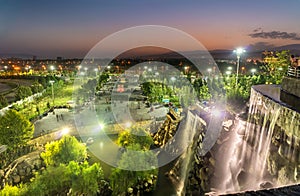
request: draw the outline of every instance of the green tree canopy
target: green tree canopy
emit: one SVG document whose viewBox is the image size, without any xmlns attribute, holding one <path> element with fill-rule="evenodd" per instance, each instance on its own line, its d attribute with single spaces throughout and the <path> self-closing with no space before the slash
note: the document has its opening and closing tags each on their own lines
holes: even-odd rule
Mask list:
<svg viewBox="0 0 300 196">
<path fill-rule="evenodd" d="M 33 94 L 41 92 L 43 89 L 43 87 L 37 80 L 35 81 L 34 82 L 31 86 L 32 93 L 35 93 Z"/>
<path fill-rule="evenodd" d="M 288 68 L 291 64 L 290 57 L 290 52 L 285 50 L 284 51 L 278 52 L 276 52 L 276 58 L 273 60 L 269 62 L 263 67 L 267 72 L 268 75 L 270 75 L 270 77 L 268 81 L 266 82 L 272 83 L 279 84 L 282 82 L 283 76 L 285 76 L 287 72 Z"/>
<path fill-rule="evenodd" d="M 86 159 L 87 155 L 86 146 L 78 141 L 74 136 L 64 136 L 63 138 L 58 141 L 56 141 L 46 144 L 45 148 L 45 152 L 41 153 L 41 157 L 45 160 L 46 165 L 54 165 L 58 166 L 62 163 L 66 164 L 70 162 L 71 161 L 78 161 L 78 162 Z"/>
<path fill-rule="evenodd" d="M 0 116 L 0 132 L 1 130 L 0 139 L 0 143 L 3 145 L 7 145 L 10 149 L 21 146 L 25 145 L 33 136 L 34 131 L 34 127 L 32 123 L 28 121 L 25 117 L 16 111 L 14 110 L 7 110 L 3 116 Z"/>
<path fill-rule="evenodd" d="M 157 82 L 144 82 L 142 85 L 143 94 L 147 96 L 149 101 L 152 103 L 157 102 L 161 102 L 163 97 L 167 96 L 170 97 L 171 97 L 173 92 L 174 92 L 171 88 L 163 83 Z"/>
<path fill-rule="evenodd" d="M 20 86 L 17 91 L 16 94 L 16 98 L 20 100 L 21 99 L 23 99 L 32 95 L 32 91 L 30 87 L 26 86 Z"/>
<path fill-rule="evenodd" d="M 6 107 L 8 104 L 7 99 L 2 95 L 0 95 L 0 109 Z"/>
<path fill-rule="evenodd" d="M 153 140 L 151 136 L 146 131 L 139 127 L 132 127 L 132 128 L 121 133 L 118 138 L 118 144 L 121 146 L 125 147 L 130 146 L 134 144 L 139 144 L 142 149 L 148 150 L 153 143 Z"/>
<path fill-rule="evenodd" d="M 119 168 L 114 169 L 110 177 L 110 180 L 113 191 L 113 195 L 126 195 L 129 188 L 135 189 L 138 186 L 143 187 L 145 182 L 152 181 L 148 186 L 147 190 L 150 191 L 155 187 L 154 176 L 157 176 L 158 172 L 157 167 L 157 159 L 155 155 L 152 151 L 147 151 L 141 150 L 139 144 L 135 144 L 127 147 L 127 151 L 122 154 L 121 159 L 118 164 Z M 136 170 L 141 170 L 139 171 L 133 171 L 132 167 Z"/>
<path fill-rule="evenodd" d="M 77 163 L 79 162 L 70 161 L 68 165 L 62 164 L 57 167 L 50 166 L 41 174 L 37 174 L 33 182 L 28 186 L 28 192 L 24 195 L 66 195 L 67 191 L 68 193 L 71 187 L 72 190 L 72 195 L 96 195 L 96 194 L 100 187 L 99 186 L 101 181 L 104 177 L 103 172 L 99 164 L 97 162 L 90 167 L 86 161 L 82 164 Z"/>
</svg>

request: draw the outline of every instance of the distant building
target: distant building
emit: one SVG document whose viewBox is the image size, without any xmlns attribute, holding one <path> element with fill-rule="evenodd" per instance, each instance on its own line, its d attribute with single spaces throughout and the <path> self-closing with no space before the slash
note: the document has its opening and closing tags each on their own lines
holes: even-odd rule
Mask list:
<svg viewBox="0 0 300 196">
<path fill-rule="evenodd" d="M 276 62 L 277 60 L 276 53 L 273 51 L 264 51 L 262 54 L 263 63 L 269 63 Z"/>
</svg>

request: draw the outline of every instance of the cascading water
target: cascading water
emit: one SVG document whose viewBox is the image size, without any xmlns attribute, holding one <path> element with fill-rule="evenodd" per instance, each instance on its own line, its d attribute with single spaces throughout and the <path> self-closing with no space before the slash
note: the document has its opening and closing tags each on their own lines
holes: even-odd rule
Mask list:
<svg viewBox="0 0 300 196">
<path fill-rule="evenodd" d="M 253 88 L 251 92 L 250 105 L 247 122 L 237 118 L 232 129 L 226 134 L 226 139 L 219 138 L 225 142 L 220 142 L 215 153 L 216 161 L 216 168 L 214 176 L 212 179 L 212 185 L 211 190 L 220 193 L 238 192 L 249 190 L 256 190 L 260 189 L 280 186 L 299 182 L 299 130 L 300 126 L 299 124 L 300 114 L 292 109 L 288 108 L 277 100 L 272 100 L 273 97 L 265 96 L 261 89 L 265 89 L 265 86 Z M 267 86 L 272 90 L 272 86 Z"/>
</svg>

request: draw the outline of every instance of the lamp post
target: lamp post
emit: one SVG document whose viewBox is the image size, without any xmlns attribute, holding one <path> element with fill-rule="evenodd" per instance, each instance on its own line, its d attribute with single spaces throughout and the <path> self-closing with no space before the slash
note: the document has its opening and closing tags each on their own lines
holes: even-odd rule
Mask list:
<svg viewBox="0 0 300 196">
<path fill-rule="evenodd" d="M 189 67 L 187 66 L 184 67 L 185 73 L 186 74 L 188 74 L 189 70 Z"/>
<path fill-rule="evenodd" d="M 209 68 L 207 70 L 209 75 L 209 79 L 210 78 L 212 70 L 213 69 Z"/>
<path fill-rule="evenodd" d="M 173 75 L 170 79 L 171 79 L 173 87 L 173 91 L 175 91 L 174 82 L 175 84 L 176 79 Z"/>
<path fill-rule="evenodd" d="M 237 65 L 236 80 L 236 88 L 238 84 L 238 80 L 239 68 L 239 63 L 241 55 L 245 52 L 247 52 L 242 48 L 236 48 L 238 49 L 234 50 L 234 54 L 235 52 L 237 56 Z"/>
<path fill-rule="evenodd" d="M 52 97 L 53 107 L 54 105 L 54 92 L 53 83 L 56 82 L 52 80 L 48 81 L 50 82 L 52 89 Z"/>
<path fill-rule="evenodd" d="M 257 70 L 254 68 L 250 70 L 253 76 L 255 74 Z"/>
</svg>

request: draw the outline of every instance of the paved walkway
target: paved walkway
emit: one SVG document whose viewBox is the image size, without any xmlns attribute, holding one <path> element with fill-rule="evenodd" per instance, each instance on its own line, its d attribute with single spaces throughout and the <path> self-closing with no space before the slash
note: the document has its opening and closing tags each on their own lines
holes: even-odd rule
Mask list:
<svg viewBox="0 0 300 196">
<path fill-rule="evenodd" d="M 54 113 L 50 113 L 46 116 L 39 120 L 34 123 L 35 129 L 34 138 L 44 134 L 54 131 L 61 130 L 67 127 L 72 128 L 77 128 L 81 129 L 79 134 L 84 134 L 84 133 L 93 135 L 100 132 L 98 131 L 101 129 L 98 124 L 102 124 L 106 126 L 113 126 L 109 129 L 115 129 L 113 124 L 117 123 L 121 125 L 128 123 L 133 124 L 137 122 L 148 120 L 154 120 L 157 118 L 165 117 L 169 109 L 158 105 L 151 108 L 147 107 L 142 101 L 133 101 L 129 100 L 121 102 L 114 100 L 111 104 L 109 100 L 110 95 L 105 95 L 100 98 L 96 98 L 95 101 L 85 103 L 81 110 L 77 113 L 68 109 L 55 109 Z M 111 130 L 113 133 L 117 130 Z"/>
<path fill-rule="evenodd" d="M 56 109 L 55 108 L 54 113 L 48 113 L 48 115 L 39 120 L 34 123 L 35 128 L 34 137 L 40 136 L 42 134 L 48 133 L 54 130 L 62 129 L 69 126 L 74 126 L 74 114 L 68 109 Z"/>
</svg>

